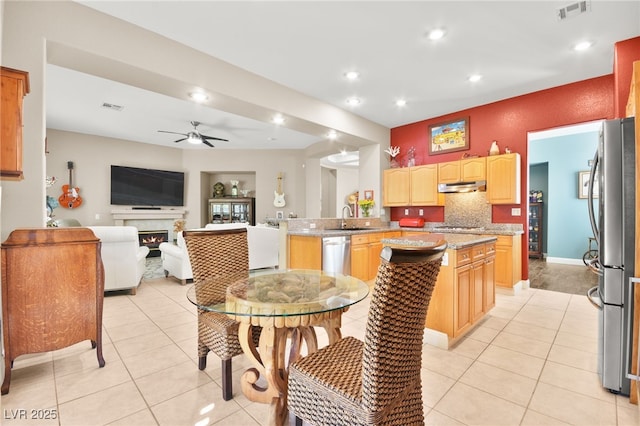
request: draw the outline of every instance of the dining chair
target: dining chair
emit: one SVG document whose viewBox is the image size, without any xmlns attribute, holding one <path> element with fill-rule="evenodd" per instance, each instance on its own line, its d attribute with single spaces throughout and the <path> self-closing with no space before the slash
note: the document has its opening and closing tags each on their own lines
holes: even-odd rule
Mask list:
<svg viewBox="0 0 640 426">
<path fill-rule="evenodd" d="M 371 298 L 364 341 L 351 337 L 346 337 L 292 364 L 289 369 L 288 386 L 288 408 L 296 417 L 296 425 L 302 425 L 302 419 L 313 425 L 423 425 L 424 418 L 420 376 L 424 326 L 430 298 L 436 282 L 446 245 L 444 240 L 431 247 L 392 248 L 384 247 L 381 253 L 381 260 Z"/>
<path fill-rule="evenodd" d="M 193 280 L 198 308 L 198 366 L 200 370 L 206 369 L 207 353 L 212 350 L 221 360 L 222 372 L 222 391 L 224 400 L 229 400 L 233 398 L 232 379 L 232 357 L 243 353 L 238 337 L 239 323 L 224 314 L 210 311 L 199 307 L 225 302 L 227 286 L 237 281 L 249 277 L 247 232 L 246 228 L 219 230 L 192 230 L 182 231 L 193 273 Z M 260 332 L 260 327 L 253 327 L 253 339 L 258 341 Z"/>
</svg>

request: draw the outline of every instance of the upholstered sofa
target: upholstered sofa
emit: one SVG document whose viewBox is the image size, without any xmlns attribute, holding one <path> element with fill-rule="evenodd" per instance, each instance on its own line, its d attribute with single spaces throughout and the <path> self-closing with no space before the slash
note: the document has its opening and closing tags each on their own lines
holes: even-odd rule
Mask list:
<svg viewBox="0 0 640 426">
<path fill-rule="evenodd" d="M 279 229 L 261 225 L 255 226 L 248 225 L 244 223 L 231 223 L 229 224 L 208 224 L 203 228 L 198 229 L 224 229 L 247 228 L 247 235 L 249 250 L 249 270 L 278 267 L 279 262 Z M 161 255 L 163 268 L 165 272 L 165 276 L 172 276 L 179 279 L 183 285 L 189 280 L 193 280 L 193 275 L 182 233 L 183 232 L 176 233 L 176 244 L 168 243 L 160 243 L 159 248 Z"/>
<path fill-rule="evenodd" d="M 130 289 L 134 295 L 145 271 L 146 263 L 146 257 L 149 252 L 149 248 L 145 246 L 140 246 L 137 227 L 132 226 L 88 226 L 101 241 L 101 255 L 105 273 L 105 292 L 110 291 Z"/>
</svg>

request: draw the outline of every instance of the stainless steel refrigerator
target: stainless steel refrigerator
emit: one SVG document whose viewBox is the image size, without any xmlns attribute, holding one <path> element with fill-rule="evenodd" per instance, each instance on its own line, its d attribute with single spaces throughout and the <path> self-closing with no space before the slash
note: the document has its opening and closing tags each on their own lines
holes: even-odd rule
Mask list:
<svg viewBox="0 0 640 426">
<path fill-rule="evenodd" d="M 589 299 L 599 310 L 598 372 L 603 386 L 613 392 L 629 395 L 630 381 L 627 375 L 630 371 L 631 353 L 631 336 L 633 328 L 633 302 L 630 278 L 634 276 L 635 248 L 635 143 L 633 119 L 606 120 L 601 127 L 598 149 L 594 157 L 590 178 L 588 205 L 591 223 L 595 237 L 598 243 L 598 257 L 591 263 L 591 269 L 599 275 L 599 284 L 588 292 Z"/>
</svg>

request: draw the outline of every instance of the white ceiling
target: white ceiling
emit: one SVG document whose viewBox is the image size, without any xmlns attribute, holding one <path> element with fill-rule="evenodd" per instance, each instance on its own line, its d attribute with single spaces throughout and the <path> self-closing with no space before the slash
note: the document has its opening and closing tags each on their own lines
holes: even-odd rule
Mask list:
<svg viewBox="0 0 640 426">
<path fill-rule="evenodd" d="M 589 12 L 560 21 L 556 9 L 569 5 L 572 1 L 269 1 L 79 1 L 87 6 L 160 34 L 307 95 L 352 112 L 374 122 L 390 128 L 540 90 L 612 73 L 614 43 L 640 35 L 640 1 L 590 1 Z M 215 143 L 216 149 L 303 148 L 322 139 L 279 126 L 250 119 L 55 66 L 49 64 L 47 76 L 47 127 L 183 148 L 194 147 L 186 142 L 175 145 L 173 135 L 158 133 L 157 129 L 188 133 L 191 120 L 201 121 L 200 132 L 231 141 Z M 436 42 L 428 40 L 425 33 L 436 27 L 444 28 L 447 36 Z M 593 41 L 593 47 L 585 52 L 574 52 L 571 47 L 581 40 Z M 122 112 L 100 109 L 103 102 L 125 106 Z M 343 73 L 356 69 L 361 75 L 357 82 L 348 81 Z M 345 101 L 349 96 L 357 96 L 363 101 L 358 107 L 349 107 Z M 467 81 L 467 76 L 478 72 L 484 77 L 475 85 Z M 396 107 L 395 102 L 399 98 L 407 99 L 406 107 Z"/>
</svg>

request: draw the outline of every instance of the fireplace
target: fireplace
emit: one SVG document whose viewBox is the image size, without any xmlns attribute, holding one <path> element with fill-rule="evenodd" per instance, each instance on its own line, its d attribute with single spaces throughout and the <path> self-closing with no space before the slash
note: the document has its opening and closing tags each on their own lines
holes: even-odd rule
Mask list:
<svg viewBox="0 0 640 426">
<path fill-rule="evenodd" d="M 158 257 L 161 253 L 158 247 L 159 247 L 160 243 L 168 241 L 168 230 L 148 230 L 146 231 L 138 231 L 139 244 L 142 246 L 146 246 L 150 249 L 149 253 L 146 257 Z"/>
</svg>

